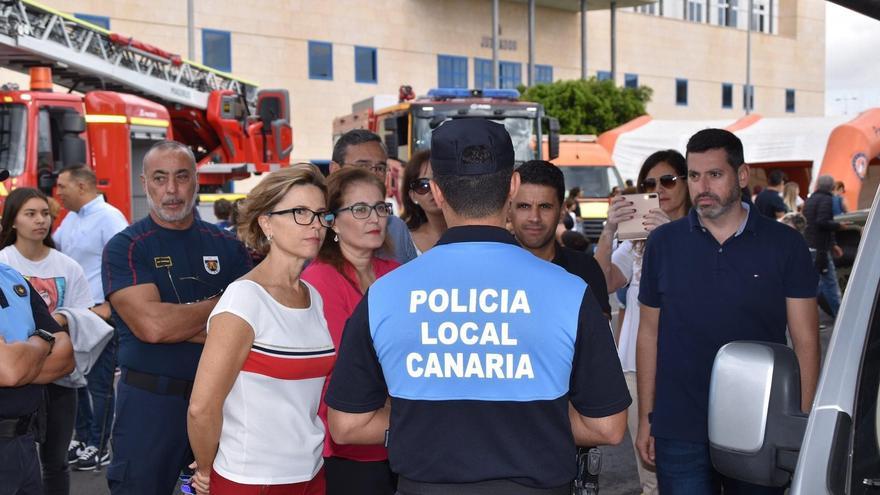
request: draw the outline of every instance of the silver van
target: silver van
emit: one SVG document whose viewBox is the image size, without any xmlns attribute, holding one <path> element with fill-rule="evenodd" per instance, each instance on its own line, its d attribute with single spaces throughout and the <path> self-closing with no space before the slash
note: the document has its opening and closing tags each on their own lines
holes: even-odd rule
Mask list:
<svg viewBox="0 0 880 495">
<path fill-rule="evenodd" d="M 808 415 L 801 413 L 799 370 L 794 352 L 786 346 L 761 342 L 734 342 L 720 348 L 714 363 L 710 388 L 709 415 L 709 435 L 713 465 L 724 475 L 765 486 L 784 486 L 791 482 L 789 494 L 880 494 L 880 409 L 877 404 L 880 387 L 880 219 L 877 194 L 866 223 L 861 242 L 824 362 L 813 407 Z"/>
</svg>

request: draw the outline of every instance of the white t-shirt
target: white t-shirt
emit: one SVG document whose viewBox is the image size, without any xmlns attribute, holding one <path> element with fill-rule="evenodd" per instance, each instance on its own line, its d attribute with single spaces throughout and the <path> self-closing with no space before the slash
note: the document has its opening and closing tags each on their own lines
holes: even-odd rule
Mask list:
<svg viewBox="0 0 880 495">
<path fill-rule="evenodd" d="M 642 256 L 638 254 L 632 241 L 623 241 L 612 254 L 612 262 L 620 271 L 629 283 L 626 299 L 626 309 L 624 319 L 621 326 L 621 330 L 619 339 L 618 352 L 622 367 L 625 372 L 636 372 L 636 348 L 639 319 L 639 303 L 638 299 L 642 260 Z"/>
<path fill-rule="evenodd" d="M 317 414 L 324 382 L 335 361 L 335 349 L 324 317 L 322 300 L 316 289 L 304 282 L 309 291 L 311 302 L 309 308 L 299 309 L 280 305 L 260 284 L 247 280 L 238 280 L 229 285 L 209 317 L 208 332 L 212 331 L 212 319 L 216 314 L 231 313 L 245 320 L 254 332 L 254 342 L 245 363 L 224 403 L 222 427 L 218 450 L 213 467 L 220 475 L 234 482 L 245 484 L 274 485 L 304 482 L 312 479 L 323 465 L 322 453 L 325 434 L 324 426 Z"/>
<path fill-rule="evenodd" d="M 50 249 L 49 254 L 42 260 L 34 262 L 24 257 L 13 244 L 0 250 L 0 262 L 7 264 L 21 273 L 41 296 L 48 306 L 50 313 L 62 307 L 85 309 L 92 307 L 94 303 L 86 277 L 82 268 L 76 261 L 55 249 Z"/>
</svg>

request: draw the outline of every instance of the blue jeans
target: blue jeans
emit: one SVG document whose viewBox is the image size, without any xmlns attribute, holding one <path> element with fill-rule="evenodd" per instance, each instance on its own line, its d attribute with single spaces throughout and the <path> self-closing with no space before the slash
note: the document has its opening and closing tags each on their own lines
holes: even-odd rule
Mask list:
<svg viewBox="0 0 880 495">
<path fill-rule="evenodd" d="M 726 477 L 717 472 L 712 465 L 708 443 L 697 443 L 685 441 L 659 438 L 655 438 L 655 452 L 656 470 L 659 492 L 663 495 L 712 495 L 721 494 L 722 486 L 724 495 L 783 495 L 784 488 L 763 487 Z"/>
<path fill-rule="evenodd" d="M 811 254 L 815 263 L 817 255 L 825 254 L 828 263 L 824 264 L 825 270 L 819 272 L 819 282 L 817 295 L 823 295 L 829 306 L 831 311 L 831 316 L 836 318 L 841 302 L 841 293 L 837 278 L 836 269 L 833 258 L 830 252 L 819 253 L 815 251 L 811 250 Z"/>
<path fill-rule="evenodd" d="M 115 330 L 113 336 L 109 341 L 86 378 L 88 382 L 87 386 L 78 389 L 78 406 L 76 426 L 76 438 L 80 441 L 92 446 L 106 448 L 114 416 L 113 385 L 118 343 Z"/>
</svg>

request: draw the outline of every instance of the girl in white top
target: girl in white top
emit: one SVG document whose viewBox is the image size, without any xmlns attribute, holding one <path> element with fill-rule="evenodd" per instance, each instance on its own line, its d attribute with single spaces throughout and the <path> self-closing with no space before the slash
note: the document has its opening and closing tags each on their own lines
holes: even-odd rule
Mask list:
<svg viewBox="0 0 880 495">
<path fill-rule="evenodd" d="M 618 353 L 629 390 L 633 400 L 627 415 L 628 425 L 633 442 L 638 429 L 639 413 L 636 380 L 636 348 L 639 320 L 639 306 L 638 297 L 643 253 L 645 241 L 624 241 L 612 252 L 612 238 L 616 235 L 618 223 L 632 218 L 635 211 L 622 195 L 612 198 L 607 221 L 599 240 L 595 256 L 605 275 L 609 294 L 629 284 L 626 300 L 626 310 L 618 341 Z M 643 193 L 657 192 L 661 208 L 652 210 L 643 220 L 646 230 L 650 232 L 660 225 L 684 217 L 691 206 L 686 180 L 687 170 L 685 158 L 675 150 L 657 151 L 648 157 L 642 166 L 638 178 L 638 192 Z M 657 494 L 657 482 L 653 472 L 645 468 L 636 453 L 636 460 L 643 494 Z"/>
<path fill-rule="evenodd" d="M 298 165 L 269 174 L 247 197 L 239 217 L 239 236 L 251 247 L 267 257 L 243 278 L 229 285 L 208 319 L 208 335 L 199 365 L 189 406 L 188 433 L 196 461 L 192 484 L 198 494 L 257 494 L 270 487 L 272 494 L 324 494 L 322 450 L 325 432 L 317 413 L 324 381 L 335 361 L 334 347 L 324 318 L 321 297 L 315 289 L 299 279 L 305 261 L 315 257 L 334 216 L 326 211 L 326 191 L 320 171 L 310 165 Z"/>
</svg>

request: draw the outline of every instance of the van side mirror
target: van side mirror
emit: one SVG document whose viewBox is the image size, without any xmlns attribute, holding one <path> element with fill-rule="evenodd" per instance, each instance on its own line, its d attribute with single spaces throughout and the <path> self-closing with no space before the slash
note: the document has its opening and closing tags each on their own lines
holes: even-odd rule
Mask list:
<svg viewBox="0 0 880 495">
<path fill-rule="evenodd" d="M 789 481 L 794 471 L 809 417 L 801 412 L 801 394 L 799 365 L 794 351 L 786 346 L 774 343 L 742 341 L 730 343 L 722 347 L 716 355 L 710 383 L 708 424 L 711 458 L 716 469 L 724 475 L 758 485 L 781 487 Z"/>
<path fill-rule="evenodd" d="M 560 144 L 559 132 L 560 128 L 558 118 L 546 117 L 548 126 L 548 160 L 552 160 L 558 157 Z"/>
</svg>

